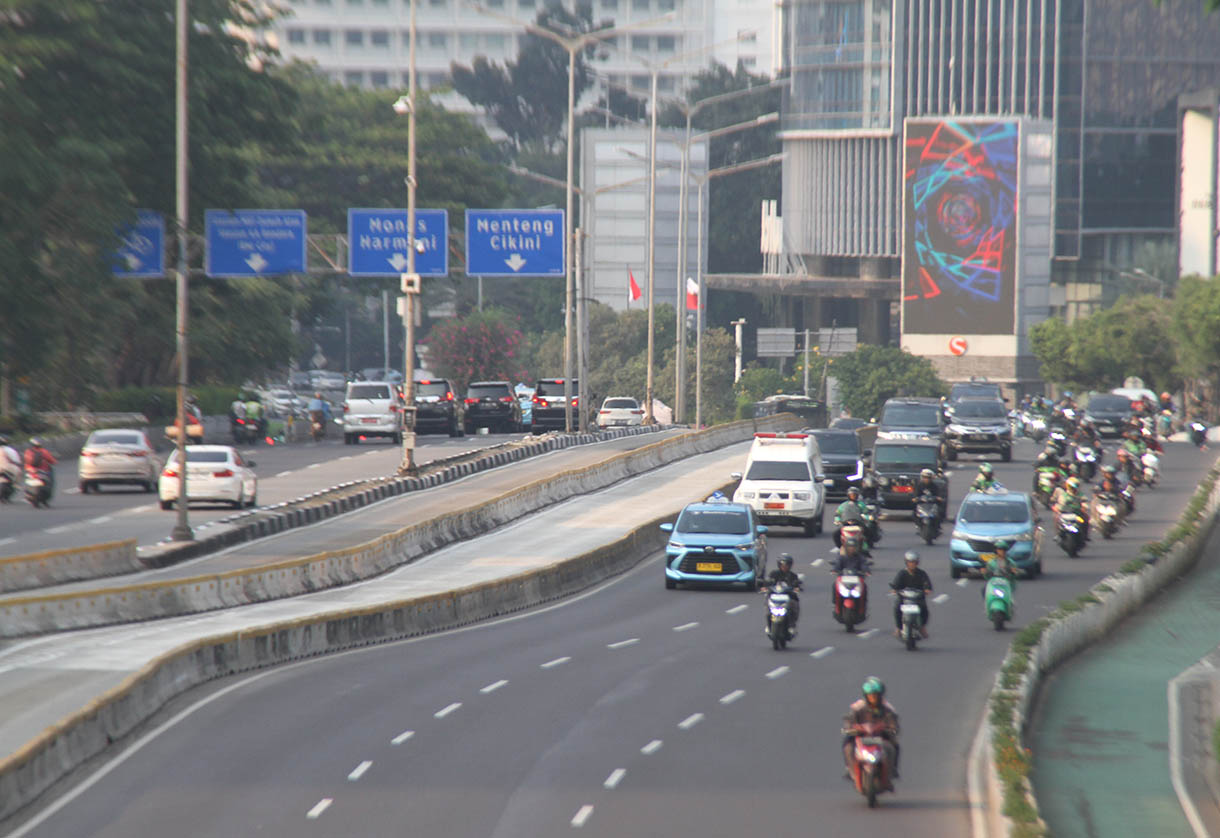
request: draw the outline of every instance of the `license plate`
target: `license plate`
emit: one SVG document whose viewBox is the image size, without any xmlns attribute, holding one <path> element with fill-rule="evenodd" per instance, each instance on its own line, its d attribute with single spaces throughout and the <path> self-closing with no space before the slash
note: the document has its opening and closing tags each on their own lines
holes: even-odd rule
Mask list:
<svg viewBox="0 0 1220 838">
<path fill-rule="evenodd" d="M 696 562 L 696 572 L 721 572 L 723 568 L 721 562 Z"/>
<path fill-rule="evenodd" d="M 989 438 L 987 434 L 973 434 L 968 437 L 974 441 L 985 441 Z"/>
<path fill-rule="evenodd" d="M 367 417 L 360 420 L 365 424 L 377 424 L 378 420 L 374 417 Z"/>
<path fill-rule="evenodd" d="M 996 559 L 996 553 L 990 552 L 992 553 L 981 553 L 978 558 L 983 562 L 990 562 Z"/>
<path fill-rule="evenodd" d="M 781 510 L 784 509 L 784 504 L 781 502 L 768 502 L 764 504 L 764 508 L 767 509 Z"/>
<path fill-rule="evenodd" d="M 919 605 L 907 603 L 901 606 L 901 612 L 905 614 L 917 614 L 921 611 Z"/>
</svg>

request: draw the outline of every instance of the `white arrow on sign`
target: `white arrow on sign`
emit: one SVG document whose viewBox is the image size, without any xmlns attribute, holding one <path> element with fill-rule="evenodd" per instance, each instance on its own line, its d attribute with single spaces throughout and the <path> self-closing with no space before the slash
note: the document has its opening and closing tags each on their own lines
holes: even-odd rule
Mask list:
<svg viewBox="0 0 1220 838">
<path fill-rule="evenodd" d="M 246 264 L 256 272 L 261 272 L 269 264 L 265 258 L 259 253 L 256 253 L 246 260 Z"/>
<path fill-rule="evenodd" d="M 401 272 L 405 271 L 409 261 L 407 257 L 400 253 L 394 253 L 392 257 L 388 259 L 389 263 L 396 271 Z"/>
<path fill-rule="evenodd" d="M 142 260 L 133 254 L 126 254 L 125 260 L 129 271 L 134 271 L 138 269 L 142 266 Z"/>
<path fill-rule="evenodd" d="M 527 261 L 521 257 L 519 253 L 512 253 L 509 259 L 504 260 L 507 265 L 515 272 L 517 272 L 525 265 Z"/>
</svg>

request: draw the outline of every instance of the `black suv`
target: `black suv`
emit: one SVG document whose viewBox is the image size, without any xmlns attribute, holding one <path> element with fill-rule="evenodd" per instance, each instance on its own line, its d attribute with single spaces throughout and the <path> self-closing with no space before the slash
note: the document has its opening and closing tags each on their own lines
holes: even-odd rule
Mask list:
<svg viewBox="0 0 1220 838">
<path fill-rule="evenodd" d="M 446 432 L 452 437 L 462 436 L 464 431 L 464 412 L 462 402 L 455 397 L 453 385 L 446 379 L 431 378 L 415 381 L 415 404 L 416 408 L 415 431 L 422 434 L 428 430 Z"/>
<path fill-rule="evenodd" d="M 994 452 L 1000 454 L 1004 462 L 1010 461 L 1012 456 L 1012 431 L 1006 406 L 1003 401 L 987 398 L 979 399 L 969 398 L 952 403 L 949 408 L 949 423 L 946 430 L 945 438 L 948 460 L 955 460 L 959 453 L 981 453 Z"/>
<path fill-rule="evenodd" d="M 941 401 L 937 399 L 905 397 L 890 398 L 884 404 L 878 430 L 877 440 L 912 439 L 934 440 L 940 444 L 944 443 L 945 424 Z"/>
<path fill-rule="evenodd" d="M 467 434 L 474 433 L 475 428 L 486 427 L 490 430 L 508 433 L 514 433 L 522 431 L 522 412 L 520 403 L 510 383 L 506 381 L 478 381 L 469 384 L 464 401 L 465 411 L 464 428 Z"/>
<path fill-rule="evenodd" d="M 817 429 L 810 431 L 816 440 L 821 454 L 825 479 L 834 484 L 826 487 L 826 500 L 841 500 L 846 497 L 847 489 L 851 486 L 860 486 L 864 475 L 864 457 L 856 430 Z"/>
<path fill-rule="evenodd" d="M 553 430 L 565 431 L 565 378 L 549 378 L 538 380 L 535 387 L 535 392 L 532 398 L 532 432 L 538 434 Z M 571 408 L 571 426 L 574 431 L 577 427 L 579 419 L 577 411 L 581 408 L 578 402 L 578 379 L 573 378 L 571 382 L 572 403 Z"/>
<path fill-rule="evenodd" d="M 948 401 L 952 403 L 965 399 L 992 399 L 1004 401 L 1000 385 L 996 383 L 990 383 L 986 379 L 973 378 L 968 382 L 958 382 L 951 385 Z"/>
<path fill-rule="evenodd" d="M 1084 417 L 1092 422 L 1099 436 L 1106 437 L 1120 437 L 1132 412 L 1131 402 L 1125 395 L 1106 393 L 1098 393 L 1090 396 L 1084 412 Z"/>
<path fill-rule="evenodd" d="M 883 509 L 913 509 L 916 501 L 916 487 L 922 470 L 928 468 L 936 472 L 941 496 L 947 500 L 941 510 L 942 521 L 946 520 L 949 485 L 944 475 L 944 465 L 939 441 L 924 439 L 878 439 L 873 449 L 870 473 L 877 485 L 878 503 Z"/>
</svg>

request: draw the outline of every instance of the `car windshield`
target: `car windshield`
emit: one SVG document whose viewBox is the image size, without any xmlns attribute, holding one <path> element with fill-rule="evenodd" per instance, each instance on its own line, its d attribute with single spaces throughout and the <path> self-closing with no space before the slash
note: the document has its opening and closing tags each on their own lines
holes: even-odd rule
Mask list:
<svg viewBox="0 0 1220 838">
<path fill-rule="evenodd" d="M 728 534 L 747 534 L 749 530 L 749 516 L 745 512 L 730 510 L 698 510 L 688 509 L 683 511 L 675 528 L 676 532 L 689 533 Z"/>
<path fill-rule="evenodd" d="M 822 454 L 858 454 L 860 449 L 858 439 L 854 433 L 843 433 L 841 434 L 817 434 L 816 437 Z"/>
<path fill-rule="evenodd" d="M 1006 417 L 1007 413 L 1005 406 L 999 402 L 982 400 L 960 402 L 954 406 L 953 416 L 961 418 L 987 418 L 1002 419 Z"/>
<path fill-rule="evenodd" d="M 972 500 L 964 503 L 959 511 L 958 520 L 962 523 L 1024 523 L 1029 521 L 1029 512 L 1025 503 L 1008 500 Z"/>
<path fill-rule="evenodd" d="M 485 398 L 494 399 L 511 396 L 507 385 L 471 385 L 468 389 L 466 398 L 479 399 Z"/>
<path fill-rule="evenodd" d="M 540 396 L 552 397 L 562 397 L 565 393 L 565 387 L 564 380 L 558 379 L 559 380 L 539 381 L 534 395 Z M 578 391 L 578 380 L 573 378 L 571 388 L 573 395 Z"/>
<path fill-rule="evenodd" d="M 780 461 L 756 460 L 751 464 L 745 479 L 756 481 L 810 481 L 809 465 L 803 461 Z"/>
<path fill-rule="evenodd" d="M 384 385 L 355 385 L 350 388 L 348 399 L 364 399 L 369 400 L 380 399 L 382 400 L 390 398 L 389 388 Z"/>
<path fill-rule="evenodd" d="M 1088 411 L 1121 412 L 1129 412 L 1131 408 L 1131 401 L 1124 396 L 1110 395 L 1098 395 L 1091 398 L 1088 404 Z"/>
<path fill-rule="evenodd" d="M 106 445 L 110 444 L 119 445 L 144 445 L 140 434 L 132 432 L 112 431 L 98 431 L 90 435 L 86 445 Z"/>
<path fill-rule="evenodd" d="M 940 409 L 938 405 L 924 405 L 902 404 L 886 407 L 882 419 L 882 424 L 887 426 L 904 427 L 925 427 L 937 425 L 939 421 Z"/>
<path fill-rule="evenodd" d="M 435 396 L 444 397 L 450 392 L 448 382 L 443 380 L 424 380 L 416 382 L 416 397 L 431 397 Z"/>
<path fill-rule="evenodd" d="M 603 403 L 603 408 L 608 409 L 634 409 L 638 408 L 638 404 L 635 399 L 629 398 L 609 398 Z"/>
<path fill-rule="evenodd" d="M 219 450 L 208 450 L 200 451 L 187 448 L 187 459 L 188 463 L 227 463 L 229 458 L 227 451 Z M 175 449 L 169 458 L 169 462 L 178 462 L 178 453 Z"/>
<path fill-rule="evenodd" d="M 998 385 L 994 385 L 974 383 L 954 384 L 950 392 L 950 399 L 955 400 L 973 397 L 989 397 L 1000 398 L 1000 391 Z"/>
<path fill-rule="evenodd" d="M 891 445 L 878 445 L 874 449 L 874 467 L 896 468 L 907 470 L 920 470 L 927 467 L 935 468 L 937 464 L 937 448 L 933 446 Z"/>
</svg>

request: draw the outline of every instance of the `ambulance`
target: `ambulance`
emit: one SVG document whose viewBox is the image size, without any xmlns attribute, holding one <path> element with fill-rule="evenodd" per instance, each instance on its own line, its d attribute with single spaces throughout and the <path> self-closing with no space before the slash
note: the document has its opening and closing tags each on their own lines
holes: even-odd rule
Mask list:
<svg viewBox="0 0 1220 838">
<path fill-rule="evenodd" d="M 771 526 L 800 526 L 808 537 L 822 532 L 825 500 L 824 474 L 821 454 L 815 437 L 809 433 L 756 432 L 749 454 L 744 473 L 732 473 L 732 478 L 741 481 L 733 494 L 733 502 L 752 506 L 761 523 Z"/>
</svg>

